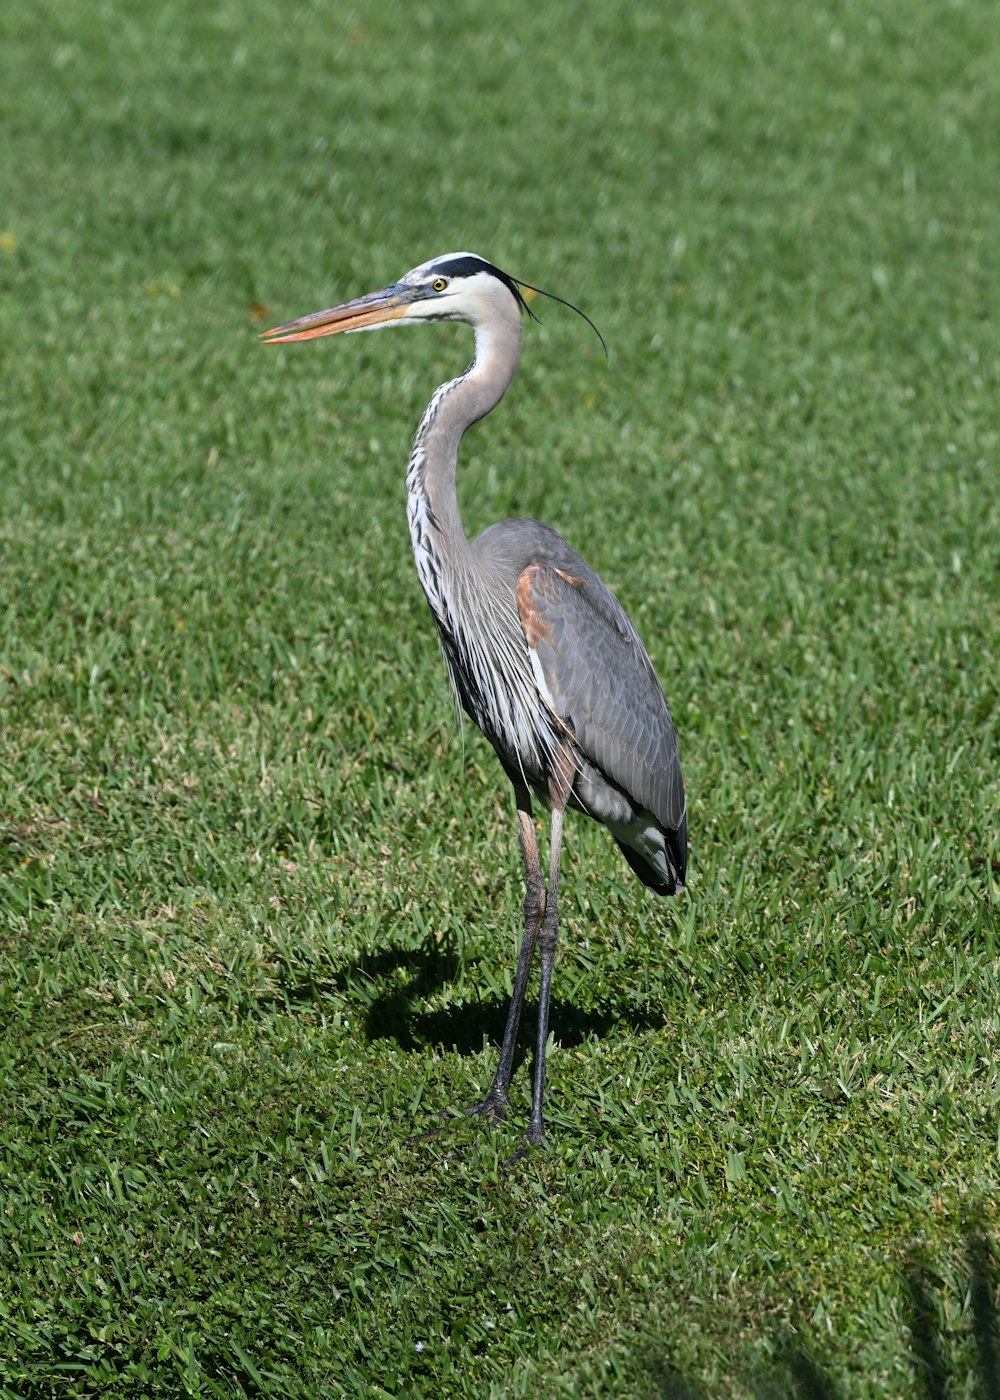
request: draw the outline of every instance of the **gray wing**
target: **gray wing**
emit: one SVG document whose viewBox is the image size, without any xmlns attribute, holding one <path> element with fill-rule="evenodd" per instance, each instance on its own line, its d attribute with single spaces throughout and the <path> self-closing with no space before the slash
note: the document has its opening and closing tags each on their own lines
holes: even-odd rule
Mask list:
<svg viewBox="0 0 1000 1400">
<path fill-rule="evenodd" d="M 685 803 L 677 742 L 666 698 L 650 660 L 626 612 L 610 590 L 589 567 L 580 575 L 536 562 L 523 570 L 516 584 L 517 603 L 540 691 L 559 721 L 571 730 L 582 754 L 635 804 L 649 811 L 666 831 L 681 832 L 685 829 Z"/>
</svg>

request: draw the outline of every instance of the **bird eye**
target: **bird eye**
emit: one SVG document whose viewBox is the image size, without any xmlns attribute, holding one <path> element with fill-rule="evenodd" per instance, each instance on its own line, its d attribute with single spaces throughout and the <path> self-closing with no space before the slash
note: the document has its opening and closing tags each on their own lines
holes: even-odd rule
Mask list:
<svg viewBox="0 0 1000 1400">
<path fill-rule="evenodd" d="M 432 284 L 433 290 L 440 292 L 446 288 L 448 280 L 442 277 L 437 277 Z"/>
</svg>

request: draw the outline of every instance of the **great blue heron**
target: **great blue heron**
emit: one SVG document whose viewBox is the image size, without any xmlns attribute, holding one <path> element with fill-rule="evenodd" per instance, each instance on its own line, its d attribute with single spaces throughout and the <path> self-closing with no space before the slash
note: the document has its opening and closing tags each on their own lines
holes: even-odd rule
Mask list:
<svg viewBox="0 0 1000 1400">
<path fill-rule="evenodd" d="M 540 944 L 541 968 L 532 1111 L 526 1141 L 536 1145 L 543 1140 L 543 1097 L 551 983 L 558 933 L 557 891 L 565 809 L 571 806 L 607 825 L 637 877 L 660 896 L 682 889 L 687 857 L 686 810 L 676 739 L 665 694 L 635 628 L 609 587 L 554 530 L 532 519 L 496 523 L 470 542 L 464 530 L 456 493 L 457 450 L 467 428 L 493 410 L 511 383 L 520 359 L 524 302 L 520 283 L 478 255 L 456 252 L 428 261 L 381 290 L 275 328 L 263 335 L 271 343 L 439 320 L 464 322 L 475 330 L 475 357 L 465 373 L 436 389 L 417 430 L 407 472 L 408 518 L 417 571 L 437 625 L 455 692 L 465 710 L 489 739 L 515 791 L 525 875 L 524 930 L 496 1076 L 484 1100 L 468 1111 L 499 1120 L 507 1107 L 519 1021 L 536 944 Z M 532 811 L 532 792 L 552 809 L 548 889 L 543 881 Z"/>
</svg>

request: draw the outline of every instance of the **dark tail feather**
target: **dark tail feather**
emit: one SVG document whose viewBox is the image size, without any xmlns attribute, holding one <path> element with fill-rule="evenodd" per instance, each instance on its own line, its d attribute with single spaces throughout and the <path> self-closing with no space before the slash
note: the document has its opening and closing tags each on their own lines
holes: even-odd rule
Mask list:
<svg viewBox="0 0 1000 1400">
<path fill-rule="evenodd" d="M 671 865 L 671 878 L 663 881 L 645 859 L 634 850 L 616 838 L 616 842 L 632 870 L 647 887 L 659 896 L 672 896 L 683 888 L 683 864 L 678 872 L 675 863 L 676 853 L 673 842 L 668 834 L 667 847 Z"/>
</svg>

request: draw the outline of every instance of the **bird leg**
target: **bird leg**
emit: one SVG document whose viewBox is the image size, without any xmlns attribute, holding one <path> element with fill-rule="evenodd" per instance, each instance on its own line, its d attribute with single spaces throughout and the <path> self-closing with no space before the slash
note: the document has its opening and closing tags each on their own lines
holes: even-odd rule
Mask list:
<svg viewBox="0 0 1000 1400">
<path fill-rule="evenodd" d="M 484 1101 L 469 1110 L 470 1114 L 487 1114 L 495 1120 L 502 1118 L 507 1105 L 518 1030 L 527 985 L 538 935 L 546 910 L 546 894 L 541 869 L 529 790 L 521 781 L 514 781 L 521 845 L 525 871 L 524 930 L 497 1070 L 491 1087 Z"/>
<path fill-rule="evenodd" d="M 569 754 L 564 748 L 557 758 L 549 784 L 552 803 L 549 884 L 539 942 L 541 965 L 532 1111 L 527 1137 L 528 1145 L 539 1145 L 544 1138 L 543 1105 L 551 986 L 558 935 L 558 883 L 565 810 L 572 786 L 573 764 Z"/>
</svg>

